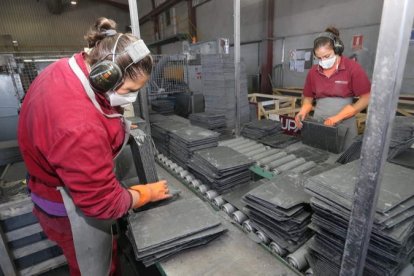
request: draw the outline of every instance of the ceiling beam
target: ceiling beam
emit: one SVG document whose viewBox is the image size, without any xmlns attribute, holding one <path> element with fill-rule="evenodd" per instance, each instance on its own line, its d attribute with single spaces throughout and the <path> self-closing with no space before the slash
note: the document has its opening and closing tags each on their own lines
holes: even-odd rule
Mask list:
<svg viewBox="0 0 414 276">
<path fill-rule="evenodd" d="M 153 19 L 153 17 L 155 17 L 166 10 L 172 7 L 183 0 L 166 0 L 166 1 L 157 7 L 147 14 L 141 17 L 139 21 L 141 25 Z"/>
<path fill-rule="evenodd" d="M 129 7 L 128 4 L 125 4 L 117 1 L 107 0 L 94 0 L 97 2 L 105 3 L 121 9 L 127 11 L 129 11 Z"/>
</svg>

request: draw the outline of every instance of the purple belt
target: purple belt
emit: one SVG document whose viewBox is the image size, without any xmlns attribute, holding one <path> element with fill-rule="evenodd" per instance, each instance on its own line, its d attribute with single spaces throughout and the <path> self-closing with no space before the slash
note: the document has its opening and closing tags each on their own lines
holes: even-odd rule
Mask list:
<svg viewBox="0 0 414 276">
<path fill-rule="evenodd" d="M 61 216 L 59 217 L 67 216 L 67 213 L 64 204 L 62 203 L 50 201 L 41 197 L 40 197 L 32 192 L 31 194 L 31 198 L 34 203 L 40 208 L 47 213 L 54 216 Z"/>
</svg>

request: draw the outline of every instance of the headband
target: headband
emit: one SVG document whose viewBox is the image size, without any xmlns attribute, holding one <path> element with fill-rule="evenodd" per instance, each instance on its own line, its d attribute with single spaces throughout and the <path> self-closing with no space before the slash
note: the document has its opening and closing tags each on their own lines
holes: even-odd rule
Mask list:
<svg viewBox="0 0 414 276">
<path fill-rule="evenodd" d="M 106 30 L 100 33 L 106 37 L 115 36 L 117 34 L 116 30 L 112 29 L 107 29 L 109 30 Z"/>
</svg>

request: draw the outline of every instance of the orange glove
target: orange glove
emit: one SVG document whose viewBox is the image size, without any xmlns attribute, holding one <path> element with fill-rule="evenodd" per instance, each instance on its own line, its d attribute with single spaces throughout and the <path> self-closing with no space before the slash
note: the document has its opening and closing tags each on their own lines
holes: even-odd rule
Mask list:
<svg viewBox="0 0 414 276">
<path fill-rule="evenodd" d="M 139 193 L 139 198 L 135 203 L 134 202 L 132 207 L 134 208 L 138 208 L 150 202 L 158 201 L 161 200 L 169 198 L 172 196 L 169 192 L 167 184 L 168 183 L 164 180 L 156 182 L 144 185 L 135 185 L 130 187 L 129 189 L 131 190 Z"/>
<path fill-rule="evenodd" d="M 333 126 L 341 121 L 349 118 L 352 117 L 358 113 L 358 111 L 351 105 L 347 105 L 336 115 L 328 118 L 324 121 L 324 125 L 329 126 Z"/>
<path fill-rule="evenodd" d="M 304 103 L 301 108 L 299 112 L 295 117 L 295 119 L 296 127 L 300 129 L 302 128 L 302 121 L 306 118 L 308 114 L 312 109 L 313 108 L 312 104 L 308 103 Z"/>
</svg>

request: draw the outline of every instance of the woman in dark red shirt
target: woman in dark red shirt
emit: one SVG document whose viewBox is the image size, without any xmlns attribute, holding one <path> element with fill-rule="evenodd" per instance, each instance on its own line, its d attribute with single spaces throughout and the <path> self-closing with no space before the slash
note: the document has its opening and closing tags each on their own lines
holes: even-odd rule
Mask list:
<svg viewBox="0 0 414 276">
<path fill-rule="evenodd" d="M 348 128 L 345 144 L 345 148 L 351 144 L 353 139 L 357 134 L 357 130 L 356 121 L 354 116 L 368 106 L 371 86 L 370 82 L 366 74 L 360 65 L 354 61 L 342 55 L 344 48 L 343 44 L 339 37 L 339 31 L 335 28 L 331 27 L 319 35 L 314 41 L 314 53 L 319 62 L 311 68 L 307 76 L 303 92 L 303 99 L 302 106 L 295 118 L 296 124 L 300 129 L 302 126 L 302 122 L 313 108 L 313 100 L 316 99 L 316 104 L 313 117 L 318 120 L 323 121 L 325 125 L 332 126 L 340 124 Z M 354 104 L 353 102 L 354 97 L 360 97 Z"/>
<path fill-rule="evenodd" d="M 119 112 L 120 106 L 133 102 L 136 98 L 138 91 L 146 84 L 152 69 L 152 58 L 144 42 L 130 34 L 117 33 L 115 21 L 100 17 L 85 37 L 91 49 L 88 53 L 83 52 L 76 54 L 70 59 L 62 59 L 50 65 L 35 79 L 25 97 L 19 119 L 18 136 L 19 146 L 30 175 L 29 184 L 35 213 L 46 235 L 61 247 L 66 258 L 72 275 L 106 275 L 114 273 L 115 266 L 112 260 L 116 255 L 111 230 L 111 225 L 115 219 L 122 217 L 129 209 L 139 207 L 151 201 L 161 200 L 170 197 L 166 181 L 145 185 L 137 185 L 127 189 L 123 188 L 115 177 L 113 159 L 117 156 L 128 137 L 130 124 Z"/>
</svg>

